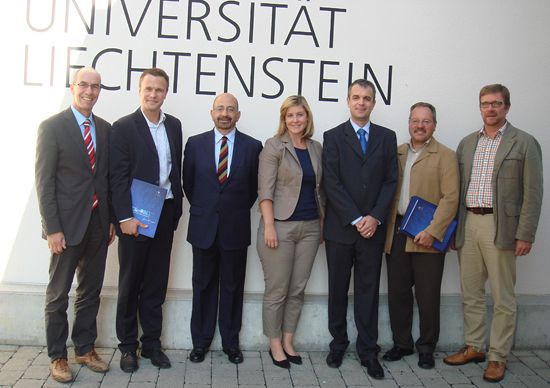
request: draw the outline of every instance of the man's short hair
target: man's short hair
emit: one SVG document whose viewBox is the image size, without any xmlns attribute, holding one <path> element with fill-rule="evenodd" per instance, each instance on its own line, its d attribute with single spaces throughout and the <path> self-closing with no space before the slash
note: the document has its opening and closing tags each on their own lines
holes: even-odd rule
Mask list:
<svg viewBox="0 0 550 388">
<path fill-rule="evenodd" d="M 355 80 L 349 85 L 348 90 L 348 98 L 349 98 L 351 94 L 351 90 L 353 86 L 357 85 L 364 88 L 371 88 L 373 92 L 373 98 L 375 101 L 376 97 L 376 89 L 374 84 L 370 81 L 360 78 L 362 79 L 357 79 Z"/>
<path fill-rule="evenodd" d="M 481 101 L 481 97 L 485 95 L 490 94 L 500 93 L 503 97 L 505 106 L 508 107 L 511 105 L 510 97 L 510 93 L 509 89 L 505 86 L 501 84 L 491 84 L 482 87 L 479 94 L 479 98 Z"/>
<path fill-rule="evenodd" d="M 291 95 L 284 100 L 280 108 L 280 120 L 276 136 L 281 136 L 288 131 L 285 120 L 288 109 L 295 106 L 299 106 L 303 107 L 306 113 L 308 121 L 303 133 L 302 138 L 308 139 L 312 137 L 314 132 L 314 128 L 312 112 L 307 101 L 304 96 L 296 95 Z"/>
<path fill-rule="evenodd" d="M 139 85 L 140 87 L 143 79 L 146 75 L 150 75 L 156 77 L 161 77 L 165 79 L 166 80 L 167 88 L 168 90 L 169 82 L 169 77 L 168 75 L 163 69 L 154 67 L 155 68 L 150 68 L 143 71 L 140 77 L 139 81 Z"/>
<path fill-rule="evenodd" d="M 434 123 L 437 123 L 436 113 L 436 109 L 432 104 L 425 102 L 417 102 L 410 107 L 410 111 L 409 118 L 410 120 L 412 112 L 415 108 L 424 107 L 422 108 L 427 108 L 431 111 L 432 115 L 432 120 L 433 118 Z"/>
</svg>

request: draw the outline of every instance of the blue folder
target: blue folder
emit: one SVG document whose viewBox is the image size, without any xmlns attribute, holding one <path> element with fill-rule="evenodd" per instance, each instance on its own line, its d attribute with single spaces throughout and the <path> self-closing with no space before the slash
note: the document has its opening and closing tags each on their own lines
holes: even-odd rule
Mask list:
<svg viewBox="0 0 550 388">
<path fill-rule="evenodd" d="M 155 236 L 156 231 L 166 196 L 167 190 L 163 188 L 138 179 L 134 178 L 131 186 L 132 208 L 133 214 L 136 219 L 149 226 L 146 228 L 138 227 L 139 234 L 152 238 Z"/>
<path fill-rule="evenodd" d="M 430 225 L 437 207 L 436 205 L 417 196 L 413 196 L 410 200 L 408 207 L 402 221 L 399 231 L 413 238 L 420 232 L 426 229 Z M 441 252 L 446 252 L 452 237 L 457 227 L 457 220 L 453 219 L 447 229 L 442 242 L 434 238 L 433 248 Z"/>
</svg>

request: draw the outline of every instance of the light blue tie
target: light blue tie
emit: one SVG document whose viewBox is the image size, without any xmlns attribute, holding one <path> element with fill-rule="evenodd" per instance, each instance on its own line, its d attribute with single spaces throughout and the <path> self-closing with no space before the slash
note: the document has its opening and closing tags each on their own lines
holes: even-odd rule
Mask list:
<svg viewBox="0 0 550 388">
<path fill-rule="evenodd" d="M 366 154 L 367 146 L 366 131 L 362 128 L 361 127 L 358 131 L 360 143 L 363 154 Z"/>
</svg>

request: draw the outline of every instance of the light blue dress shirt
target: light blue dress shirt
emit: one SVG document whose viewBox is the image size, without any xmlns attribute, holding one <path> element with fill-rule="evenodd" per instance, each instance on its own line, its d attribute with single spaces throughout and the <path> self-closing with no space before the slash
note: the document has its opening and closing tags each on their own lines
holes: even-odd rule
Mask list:
<svg viewBox="0 0 550 388">
<path fill-rule="evenodd" d="M 80 128 L 80 129 L 84 140 L 84 123 L 86 120 L 90 120 L 90 131 L 92 138 L 94 148 L 94 152 L 96 149 L 96 136 L 95 123 L 93 119 L 93 115 L 90 115 L 90 117 L 86 117 L 81 113 L 73 106 L 71 104 L 71 109 Z"/>
<path fill-rule="evenodd" d="M 166 117 L 162 110 L 160 113 L 160 120 L 157 124 L 150 122 L 142 110 L 142 113 L 149 127 L 151 135 L 156 146 L 159 162 L 159 186 L 167 190 L 166 199 L 170 199 L 173 198 L 173 194 L 171 190 L 171 182 L 169 178 L 172 165 L 170 148 L 165 126 L 164 124 Z"/>
</svg>

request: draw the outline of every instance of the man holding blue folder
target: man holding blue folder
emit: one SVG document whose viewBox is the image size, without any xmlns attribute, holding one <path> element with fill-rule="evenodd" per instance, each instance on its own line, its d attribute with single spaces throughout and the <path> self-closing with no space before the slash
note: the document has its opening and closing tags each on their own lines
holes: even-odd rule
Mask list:
<svg viewBox="0 0 550 388">
<path fill-rule="evenodd" d="M 124 372 L 131 373 L 138 369 L 138 317 L 143 332 L 140 338 L 142 357 L 150 359 L 152 364 L 160 368 L 169 368 L 172 364 L 161 349 L 162 307 L 166 297 L 173 237 L 182 213 L 182 132 L 180 119 L 163 112 L 161 108 L 167 95 L 169 84 L 168 75 L 160 68 L 150 68 L 142 73 L 139 84 L 140 107 L 132 113 L 116 121 L 112 128 L 110 155 L 110 178 L 113 206 L 117 221 L 118 247 L 120 270 L 116 322 L 116 330 L 121 353 L 120 366 Z M 160 187 L 164 195 L 161 214 L 153 237 L 147 237 L 138 229 L 147 226 L 134 217 L 133 208 L 136 204 L 130 192 L 135 179 Z"/>
<path fill-rule="evenodd" d="M 446 252 L 440 252 L 432 247 L 435 240 L 442 240 L 449 225 L 455 216 L 458 204 L 459 192 L 458 163 L 454 151 L 439 143 L 433 136 L 437 123 L 435 107 L 431 104 L 419 101 L 410 108 L 409 125 L 410 142 L 402 144 L 398 147 L 399 175 L 398 186 L 389 217 L 385 249 L 387 261 L 388 281 L 388 297 L 390 320 L 394 345 L 382 358 L 387 361 L 396 361 L 407 355 L 413 354 L 415 345 L 419 355 L 418 366 L 428 370 L 434 367 L 434 359 L 433 354 L 439 337 L 440 321 L 440 290 Z M 413 238 L 399 232 L 399 227 L 410 200 L 415 195 L 438 206 L 433 218 L 427 226 Z M 413 285 L 419 311 L 420 335 L 414 344 L 412 336 L 413 306 Z"/>
</svg>

